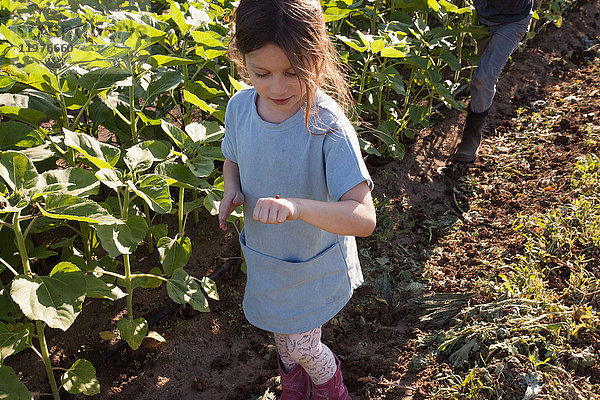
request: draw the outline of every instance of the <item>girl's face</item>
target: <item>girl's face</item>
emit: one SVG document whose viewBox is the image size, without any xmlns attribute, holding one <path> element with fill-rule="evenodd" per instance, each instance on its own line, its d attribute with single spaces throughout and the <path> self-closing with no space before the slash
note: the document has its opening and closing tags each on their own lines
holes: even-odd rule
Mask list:
<svg viewBox="0 0 600 400">
<path fill-rule="evenodd" d="M 275 123 L 283 122 L 292 116 L 301 108 L 304 103 L 305 86 L 301 83 L 284 51 L 274 44 L 268 44 L 245 55 L 245 62 L 250 80 L 259 95 L 257 101 L 257 110 L 262 119 L 268 122 Z"/>
</svg>

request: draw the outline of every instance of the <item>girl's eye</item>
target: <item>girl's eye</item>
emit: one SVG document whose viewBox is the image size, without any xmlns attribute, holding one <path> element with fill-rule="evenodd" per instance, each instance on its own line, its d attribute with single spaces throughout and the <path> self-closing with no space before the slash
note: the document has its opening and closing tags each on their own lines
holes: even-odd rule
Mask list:
<svg viewBox="0 0 600 400">
<path fill-rule="evenodd" d="M 290 77 L 295 77 L 298 75 L 294 72 L 287 72 L 286 75 Z"/>
<path fill-rule="evenodd" d="M 265 74 L 261 74 L 254 72 L 256 73 L 254 73 L 257 78 L 263 78 L 267 76 L 266 72 Z"/>
</svg>

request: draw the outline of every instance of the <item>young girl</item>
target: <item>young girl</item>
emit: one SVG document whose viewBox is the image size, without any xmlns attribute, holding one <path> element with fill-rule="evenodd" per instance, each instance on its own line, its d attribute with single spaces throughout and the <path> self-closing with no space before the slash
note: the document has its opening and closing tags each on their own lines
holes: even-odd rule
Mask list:
<svg viewBox="0 0 600 400">
<path fill-rule="evenodd" d="M 348 99 L 347 87 L 338 67 L 336 54 L 332 49 L 319 0 L 241 0 L 236 11 L 229 56 L 248 77 L 253 87 L 235 93 L 227 107 L 225 122 L 226 134 L 221 147 L 226 158 L 223 170 L 226 190 L 219 211 L 219 226 L 225 231 L 227 217 L 235 207 L 243 204 L 244 226 L 240 240 L 247 267 L 247 281 L 243 304 L 244 312 L 250 323 L 274 334 L 282 385 L 282 400 L 314 399 L 349 399 L 348 391 L 343 382 L 339 359 L 321 341 L 321 326 L 340 311 L 363 280 L 358 260 L 354 236 L 369 236 L 375 227 L 376 219 L 370 191 L 373 185 L 360 153 L 356 133 L 338 104 L 320 89 L 331 86 L 338 99 Z"/>
</svg>

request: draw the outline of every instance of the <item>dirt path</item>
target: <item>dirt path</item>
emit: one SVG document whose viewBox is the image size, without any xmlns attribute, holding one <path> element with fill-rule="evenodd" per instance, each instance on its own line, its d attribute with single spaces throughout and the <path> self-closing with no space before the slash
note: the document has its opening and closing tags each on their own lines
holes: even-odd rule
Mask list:
<svg viewBox="0 0 600 400">
<path fill-rule="evenodd" d="M 342 312 L 325 326 L 323 339 L 342 359 L 346 382 L 354 399 L 427 399 L 435 377 L 444 366 L 439 364 L 431 365 L 428 356 L 420 353 L 422 332 L 436 330 L 435 322 L 419 322 L 417 304 L 422 295 L 433 293 L 464 293 L 473 288 L 474 281 L 483 267 L 479 261 L 486 247 L 501 247 L 508 251 L 517 251 L 520 244 L 510 230 L 500 228 L 511 224 L 518 211 L 542 209 L 560 201 L 560 195 L 538 190 L 547 180 L 557 187 L 564 184 L 567 175 L 562 168 L 578 154 L 598 150 L 598 144 L 583 146 L 577 139 L 588 123 L 600 126 L 600 60 L 590 48 L 591 40 L 600 36 L 600 0 L 582 2 L 569 12 L 561 29 L 550 26 L 528 45 L 526 50 L 513 56 L 500 81 L 479 161 L 469 169 L 446 165 L 465 117 L 455 112 L 445 112 L 431 131 L 423 131 L 403 162 L 392 162 L 371 170 L 376 184 L 374 195 L 378 200 L 378 229 L 372 237 L 359 242 L 366 281 Z M 244 277 L 237 265 L 239 250 L 236 233 L 221 233 L 215 218 L 204 214 L 187 234 L 193 239 L 193 254 L 187 270 L 194 276 L 207 276 L 227 262 L 232 266 L 217 278 L 221 301 L 211 301 L 212 313 L 200 314 L 184 308 L 170 314 L 152 328 L 168 339 L 165 343 L 146 341 L 137 352 L 120 349 L 97 369 L 103 392 L 95 399 L 166 400 L 224 400 L 274 399 L 278 389 L 275 350 L 268 334 L 253 327 L 245 320 L 240 306 L 244 287 Z M 124 309 L 124 302 L 109 303 L 93 300 L 83 306 L 89 308 L 68 332 L 51 339 L 54 364 L 68 367 L 75 355 L 93 360 L 102 354 L 114 350 L 115 343 L 101 340 L 96 332 L 113 330 Z M 527 181 L 500 183 L 492 179 L 492 172 L 508 166 L 523 140 L 517 136 L 524 119 L 541 107 L 571 107 L 572 111 L 554 123 L 550 131 L 525 158 Z M 159 291 L 141 290 L 135 294 L 136 315 L 150 318 L 170 304 L 162 287 Z M 461 212 L 473 206 L 477 197 L 486 195 L 489 207 L 477 221 L 465 222 Z M 463 183 L 474 175 L 484 180 L 490 189 L 479 193 L 465 190 Z M 15 359 L 14 365 L 30 365 L 34 355 L 26 354 Z M 585 95 L 596 100 L 585 107 L 574 99 Z M 43 379 L 36 383 L 33 379 L 26 384 L 34 391 L 43 389 Z M 136 262 L 147 268 L 147 259 L 157 259 L 140 253 Z M 515 201 L 516 190 L 532 194 Z M 32 372 L 45 376 L 39 364 Z M 586 89 L 586 93 L 571 93 L 574 88 Z M 75 349 L 73 343 L 86 345 Z"/>
</svg>

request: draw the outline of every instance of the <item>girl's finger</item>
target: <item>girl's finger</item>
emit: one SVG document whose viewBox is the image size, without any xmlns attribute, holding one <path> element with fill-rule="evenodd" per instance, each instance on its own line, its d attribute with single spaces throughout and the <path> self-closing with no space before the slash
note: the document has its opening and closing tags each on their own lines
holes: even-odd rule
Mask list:
<svg viewBox="0 0 600 400">
<path fill-rule="evenodd" d="M 274 224 L 278 223 L 278 207 L 275 206 L 277 205 L 272 205 L 274 206 L 270 207 L 269 216 L 269 222 L 270 224 Z"/>
<path fill-rule="evenodd" d="M 287 214 L 288 214 L 286 209 L 283 208 L 279 210 L 279 211 L 277 214 L 277 221 L 280 223 L 282 223 L 286 221 L 287 219 Z"/>
</svg>

